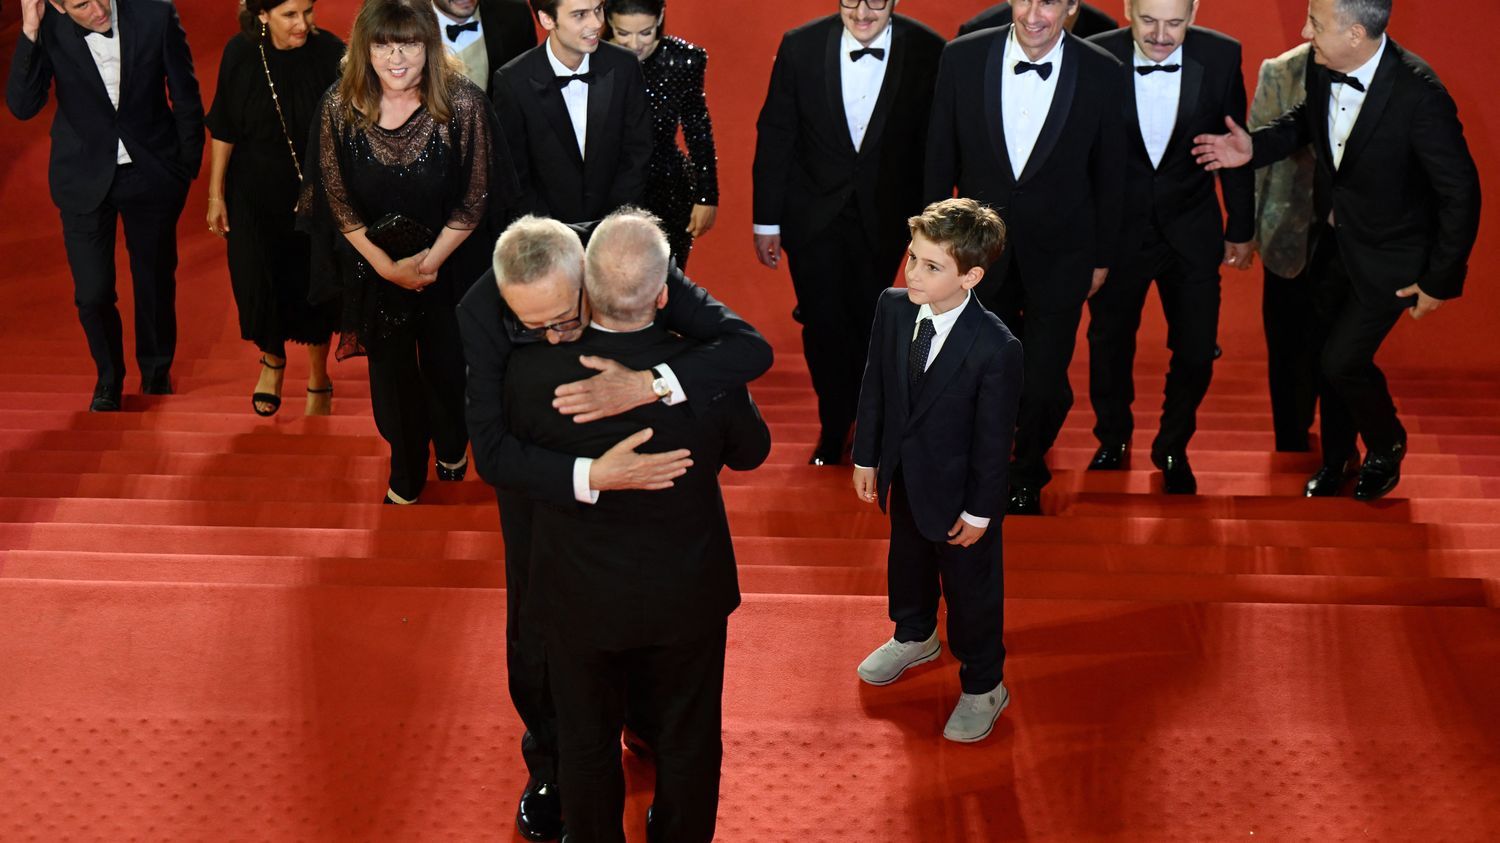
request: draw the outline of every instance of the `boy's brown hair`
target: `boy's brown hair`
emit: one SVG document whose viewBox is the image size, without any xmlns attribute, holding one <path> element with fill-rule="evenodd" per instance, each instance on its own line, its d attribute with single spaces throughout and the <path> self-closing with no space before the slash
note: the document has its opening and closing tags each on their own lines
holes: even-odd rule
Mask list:
<svg viewBox="0 0 1500 843">
<path fill-rule="evenodd" d="M 960 275 L 977 266 L 986 268 L 1000 256 L 1006 246 L 1006 227 L 995 211 L 973 199 L 953 198 L 935 202 L 926 207 L 921 214 L 908 219 L 909 231 L 914 236 L 920 233 L 925 239 L 941 246 L 956 260 Z"/>
</svg>

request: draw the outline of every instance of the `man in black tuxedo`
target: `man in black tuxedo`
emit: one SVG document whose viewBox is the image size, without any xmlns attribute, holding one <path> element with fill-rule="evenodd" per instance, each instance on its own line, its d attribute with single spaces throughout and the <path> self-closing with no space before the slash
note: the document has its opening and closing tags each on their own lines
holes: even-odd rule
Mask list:
<svg viewBox="0 0 1500 843">
<path fill-rule="evenodd" d="M 1051 478 L 1044 457 L 1057 437 L 1074 399 L 1067 375 L 1084 300 L 1104 283 L 1115 261 L 1123 206 L 1126 136 L 1122 126 L 1120 103 L 1127 95 L 1119 61 L 1102 49 L 1065 32 L 1064 21 L 1076 11 L 1077 0 L 1022 0 L 1014 4 L 1018 25 L 983 30 L 955 40 L 944 50 L 932 111 L 926 161 L 925 192 L 932 201 L 958 194 L 981 201 L 1001 213 L 1007 227 L 1009 247 L 976 288 L 979 299 L 1021 339 L 1025 350 L 1025 375 L 1011 468 L 1008 513 L 1041 515 L 1040 490 Z"/>
<path fill-rule="evenodd" d="M 584 353 L 612 358 L 632 367 L 646 367 L 687 352 L 691 343 L 660 326 L 657 311 L 669 301 L 670 248 L 655 218 L 630 210 L 604 219 L 588 246 L 587 282 L 592 324 L 572 345 L 534 343 L 511 356 L 505 394 L 510 426 L 518 438 L 551 450 L 600 456 L 620 438 L 650 429 L 653 449 L 689 451 L 693 464 L 666 490 L 610 493 L 591 506 L 548 503 L 536 507 L 532 560 L 538 583 L 531 596 L 544 618 L 549 680 L 558 715 L 562 799 L 569 840 L 623 843 L 624 786 L 619 744 L 628 695 L 653 713 L 656 787 L 647 836 L 652 840 L 707 841 L 713 838 L 722 752 L 721 707 L 727 616 L 740 604 L 734 554 L 717 475 L 723 466 L 746 471 L 762 463 L 770 449 L 770 434 L 743 384 L 720 393 L 699 407 L 655 403 L 586 424 L 574 424 L 553 407 L 555 388 L 588 374 L 577 358 Z M 507 232 L 496 249 L 503 295 L 534 299 L 530 286 L 569 288 L 579 282 L 577 269 L 532 261 L 521 229 Z"/>
<path fill-rule="evenodd" d="M 1252 136 L 1230 120 L 1230 134 L 1197 136 L 1194 154 L 1210 169 L 1274 163 L 1311 142 L 1315 158 L 1313 247 L 1308 272 L 1320 367 L 1322 466 L 1306 483 L 1307 496 L 1336 496 L 1358 463 L 1354 498 L 1369 501 L 1387 494 L 1398 482 L 1407 438 L 1374 355 L 1405 309 L 1418 320 L 1461 293 L 1480 220 L 1480 192 L 1477 173 L 1452 99 L 1428 65 L 1386 36 L 1391 0 L 1311 0 L 1303 36 L 1312 42 L 1315 62 L 1305 102 Z M 1367 455 L 1359 465 L 1356 439 L 1363 438 Z"/>
<path fill-rule="evenodd" d="M 55 79 L 59 109 L 53 119 L 49 177 L 52 199 L 61 212 L 64 244 L 74 281 L 75 303 L 98 372 L 90 411 L 120 410 L 125 368 L 121 320 L 116 305 L 114 247 L 117 220 L 123 220 L 135 303 L 136 357 L 145 394 L 169 394 L 177 330 L 175 310 L 176 228 L 190 182 L 198 174 L 204 142 L 203 109 L 186 38 L 174 7 L 165 0 L 81 0 L 23 0 L 22 34 L 15 51 L 6 93 L 8 107 L 19 120 L 29 119 L 43 110 Z"/>
<path fill-rule="evenodd" d="M 622 206 L 640 203 L 653 144 L 644 80 L 637 57 L 629 50 L 599 40 L 605 22 L 601 0 L 530 0 L 539 23 L 549 33 L 545 41 L 495 71 L 492 93 L 502 126 L 506 132 L 523 195 L 523 211 L 571 223 L 596 221 Z"/>
<path fill-rule="evenodd" d="M 1069 32 L 1080 38 L 1086 39 L 1119 28 L 1119 23 L 1109 15 L 1086 3 L 1078 3 L 1076 14 L 1069 16 L 1065 25 Z M 961 25 L 958 31 L 958 36 L 966 35 L 979 30 L 1008 25 L 1013 23 L 1013 11 L 1009 2 L 1003 2 L 982 11 Z"/>
<path fill-rule="evenodd" d="M 839 12 L 786 32 L 778 49 L 766 99 L 759 116 L 753 174 L 755 256 L 767 267 L 777 268 L 784 246 L 794 286 L 806 360 L 818 400 L 820 436 L 810 461 L 814 465 L 841 464 L 855 412 L 877 294 L 891 285 L 904 253 L 906 218 L 922 209 L 920 163 L 924 157 L 925 129 L 943 38 L 923 24 L 894 13 L 897 1 L 842 0 Z"/>
<path fill-rule="evenodd" d="M 526 0 L 432 0 L 446 50 L 460 61 L 468 78 L 490 94 L 494 72 L 537 43 L 535 26 Z"/>
<path fill-rule="evenodd" d="M 1128 94 L 1122 103 L 1128 151 L 1125 227 L 1117 270 L 1089 301 L 1090 397 L 1096 417 L 1094 432 L 1100 444 L 1089 470 L 1117 470 L 1125 467 L 1134 423 L 1131 407 L 1135 395 L 1133 373 L 1137 331 L 1149 286 L 1155 280 L 1168 325 L 1167 343 L 1171 354 L 1160 426 L 1151 451 L 1152 460 L 1164 473 L 1164 490 L 1170 494 L 1193 494 L 1198 486 L 1185 452 L 1196 425 L 1196 413 L 1210 385 L 1220 307 L 1220 263 L 1243 270 L 1250 266 L 1254 233 L 1254 182 L 1248 170 L 1225 170 L 1220 173 L 1228 219 L 1226 228 L 1211 174 L 1197 166 L 1190 153 L 1193 136 L 1222 126 L 1226 116 L 1243 121 L 1246 107 L 1239 42 L 1219 33 L 1192 26 L 1198 0 L 1128 0 L 1129 27 L 1090 39 L 1120 60 Z"/>
<path fill-rule="evenodd" d="M 503 299 L 493 269 L 472 286 L 456 310 L 468 365 L 466 418 L 478 473 L 496 488 L 504 542 L 507 585 L 507 666 L 511 699 L 526 728 L 522 751 L 531 777 L 518 805 L 517 826 L 528 840 L 550 840 L 559 836 L 561 820 L 558 792 L 556 717 L 547 688 L 547 665 L 541 638 L 546 609 L 528 601 L 533 576 L 530 568 L 534 508 L 540 505 L 587 505 L 623 489 L 658 490 L 682 473 L 687 454 L 671 450 L 637 453 L 651 435 L 632 431 L 597 459 L 580 456 L 581 452 L 550 449 L 515 438 L 508 424 L 505 401 L 507 364 L 515 347 L 541 343 L 572 343 L 588 325 L 588 301 L 579 283 L 516 287 Z M 656 403 L 706 412 L 715 395 L 743 385 L 764 373 L 772 363 L 771 347 L 757 331 L 672 266 L 668 274 L 669 303 L 657 315 L 662 326 L 698 343 L 667 361 L 665 356 L 631 368 L 604 357 L 585 358 L 598 372 L 586 380 L 560 387 L 558 410 L 579 419 L 598 419 Z M 581 273 L 582 253 L 579 235 L 588 236 L 589 228 L 574 226 L 565 238 L 539 241 L 533 252 L 546 263 L 559 254 L 573 254 Z M 534 229 L 540 221 L 529 217 L 511 226 L 518 231 Z"/>
</svg>

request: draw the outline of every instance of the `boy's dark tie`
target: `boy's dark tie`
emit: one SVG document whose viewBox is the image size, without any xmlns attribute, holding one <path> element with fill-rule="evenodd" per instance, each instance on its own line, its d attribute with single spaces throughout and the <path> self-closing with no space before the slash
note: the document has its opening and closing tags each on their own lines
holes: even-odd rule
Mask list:
<svg viewBox="0 0 1500 843">
<path fill-rule="evenodd" d="M 933 339 L 935 335 L 935 328 L 930 318 L 924 318 L 919 322 L 916 336 L 911 345 L 908 360 L 908 372 L 909 390 L 910 396 L 914 399 L 921 380 L 924 374 Z"/>
</svg>

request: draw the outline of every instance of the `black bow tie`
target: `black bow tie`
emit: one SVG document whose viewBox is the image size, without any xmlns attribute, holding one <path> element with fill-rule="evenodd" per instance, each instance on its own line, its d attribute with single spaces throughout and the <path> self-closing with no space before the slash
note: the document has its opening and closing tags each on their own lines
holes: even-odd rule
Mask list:
<svg viewBox="0 0 1500 843">
<path fill-rule="evenodd" d="M 477 31 L 481 22 L 477 20 L 470 20 L 469 22 L 461 24 L 449 24 L 445 25 L 446 34 L 449 41 L 456 41 L 463 32 Z"/>
<path fill-rule="evenodd" d="M 1328 72 L 1332 83 L 1336 84 L 1341 83 L 1353 88 L 1361 92 L 1365 92 L 1366 88 L 1362 82 L 1354 77 L 1335 70 L 1329 69 Z"/>
<path fill-rule="evenodd" d="M 1135 72 L 1141 76 L 1146 76 L 1154 72 L 1178 73 L 1182 67 L 1177 64 L 1164 65 L 1160 64 L 1153 65 L 1139 66 L 1135 68 Z"/>
<path fill-rule="evenodd" d="M 114 38 L 114 33 L 112 28 L 102 32 L 96 32 L 80 25 L 75 22 L 81 36 L 86 37 L 90 35 L 100 35 L 106 38 Z"/>
<path fill-rule="evenodd" d="M 1050 77 L 1054 66 L 1051 62 L 1039 63 L 1032 63 L 1024 61 L 1018 61 L 1014 67 L 1014 74 L 1019 75 L 1029 71 L 1035 71 L 1040 78 L 1044 81 Z"/>
<path fill-rule="evenodd" d="M 884 48 L 878 48 L 867 47 L 859 49 L 853 50 L 849 53 L 851 61 L 857 61 L 866 55 L 871 55 L 877 60 L 883 61 L 886 52 Z"/>
<path fill-rule="evenodd" d="M 591 71 L 588 72 L 575 74 L 565 76 L 560 75 L 555 78 L 560 89 L 565 87 L 573 81 L 578 81 L 587 84 L 591 84 L 594 79 L 594 73 Z"/>
</svg>

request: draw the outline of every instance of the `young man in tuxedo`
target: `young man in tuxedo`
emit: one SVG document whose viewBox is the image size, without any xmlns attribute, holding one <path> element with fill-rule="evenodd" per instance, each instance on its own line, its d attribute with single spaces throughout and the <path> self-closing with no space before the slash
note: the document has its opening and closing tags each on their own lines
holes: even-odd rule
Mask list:
<svg viewBox="0 0 1500 843">
<path fill-rule="evenodd" d="M 545 41 L 496 70 L 491 93 L 507 137 L 523 195 L 523 211 L 571 223 L 595 222 L 622 206 L 640 203 L 653 144 L 644 80 L 638 60 L 630 50 L 600 41 L 605 19 L 601 0 L 530 0 L 537 19 L 547 34 Z"/>
<path fill-rule="evenodd" d="M 624 780 L 620 760 L 620 736 L 629 701 L 649 711 L 659 728 L 654 737 L 656 784 L 646 837 L 656 841 L 710 841 L 714 835 L 722 750 L 721 711 L 727 617 L 740 603 L 733 547 L 717 477 L 722 467 L 748 471 L 763 462 L 770 450 L 770 433 L 743 384 L 722 392 L 698 410 L 658 402 L 585 424 L 575 424 L 554 408 L 555 388 L 588 374 L 579 354 L 616 358 L 629 367 L 646 367 L 687 352 L 692 344 L 659 324 L 656 313 L 669 302 L 670 247 L 654 216 L 630 209 L 607 217 L 594 232 L 588 248 L 587 282 L 592 324 L 570 345 L 535 343 L 515 352 L 508 366 L 505 400 L 515 436 L 548 449 L 599 457 L 621 438 L 649 429 L 652 449 L 690 451 L 693 461 L 666 490 L 610 493 L 591 506 L 544 504 L 536 507 L 532 559 L 538 582 L 531 601 L 543 607 L 548 673 L 558 719 L 562 803 L 568 840 L 623 843 Z M 578 258 L 526 242 L 538 237 L 571 235 L 556 221 L 527 219 L 505 232 L 496 248 L 497 275 L 506 300 L 529 301 L 551 289 L 578 283 Z"/>
<path fill-rule="evenodd" d="M 903 221 L 922 207 L 920 171 L 930 101 L 943 39 L 924 25 L 894 13 L 899 0 L 841 0 L 838 12 L 785 33 L 778 50 L 767 95 L 759 116 L 753 174 L 755 251 L 762 265 L 775 269 L 785 249 L 797 301 L 795 317 L 801 323 L 804 351 L 818 401 L 820 436 L 809 463 L 816 465 L 842 464 L 854 413 L 876 296 L 892 283 L 906 238 Z"/>
<path fill-rule="evenodd" d="M 1086 3 L 1078 3 L 1077 13 L 1068 17 L 1064 25 L 1070 32 L 1081 39 L 1088 39 L 1096 35 L 1111 31 L 1119 27 L 1119 23 L 1108 14 Z M 958 37 L 980 30 L 1013 24 L 1013 11 L 1009 2 L 1002 2 L 980 12 L 961 25 L 958 31 Z"/>
<path fill-rule="evenodd" d="M 465 75 L 487 93 L 491 93 L 493 72 L 537 43 L 532 15 L 525 0 L 432 0 L 442 34 L 445 49 L 463 64 Z"/>
<path fill-rule="evenodd" d="M 538 505 L 589 506 L 621 490 L 662 490 L 684 471 L 687 453 L 653 448 L 651 453 L 636 452 L 652 435 L 639 431 L 623 437 L 596 459 L 516 439 L 510 429 L 505 396 L 508 361 L 514 349 L 540 343 L 565 344 L 579 340 L 588 324 L 589 302 L 581 283 L 548 282 L 515 287 L 503 298 L 493 268 L 472 287 L 456 309 L 467 362 L 466 415 L 478 474 L 496 488 L 505 553 L 507 592 L 506 662 L 511 700 L 526 728 L 521 750 L 530 776 L 517 806 L 517 827 L 527 840 L 552 840 L 561 836 L 561 804 L 558 787 L 556 714 L 547 687 L 547 663 L 542 638 L 546 617 L 545 607 L 531 600 L 533 515 Z M 760 333 L 673 267 L 668 271 L 668 304 L 657 315 L 663 327 L 697 343 L 667 362 L 665 356 L 633 368 L 604 357 L 585 356 L 593 376 L 558 388 L 557 410 L 582 421 L 604 418 L 655 403 L 673 406 L 685 403 L 697 412 L 706 412 L 716 395 L 746 384 L 770 368 L 773 351 Z M 536 259 L 547 262 L 552 253 L 582 254 L 578 240 L 592 229 L 573 225 L 564 239 L 538 243 Z M 620 260 L 635 260 L 628 252 Z"/>
<path fill-rule="evenodd" d="M 925 192 L 932 201 L 950 196 L 954 189 L 997 210 L 1006 222 L 1008 247 L 977 288 L 977 297 L 1020 337 L 1025 347 L 1025 378 L 1011 467 L 1009 513 L 1041 514 L 1040 492 L 1051 476 L 1044 461 L 1074 400 L 1067 376 L 1084 300 L 1103 284 L 1115 262 L 1123 207 L 1126 138 L 1119 104 L 1129 95 L 1118 60 L 1100 48 L 1065 32 L 1065 21 L 1077 11 L 1077 0 L 1018 0 L 1013 26 L 982 30 L 953 41 L 944 51 L 933 105 L 927 150 Z"/>
<path fill-rule="evenodd" d="M 1307 100 L 1252 136 L 1229 120 L 1230 134 L 1198 136 L 1194 153 L 1209 169 L 1270 164 L 1311 143 L 1316 162 L 1308 300 L 1314 315 L 1314 342 L 1319 356 L 1322 466 L 1307 482 L 1305 495 L 1336 496 L 1359 465 L 1354 498 L 1369 501 L 1384 496 L 1398 484 L 1407 438 L 1374 355 L 1404 310 L 1419 320 L 1461 293 L 1480 218 L 1480 192 L 1477 173 L 1452 99 L 1428 64 L 1386 36 L 1391 0 L 1311 0 L 1303 36 L 1311 42 L 1316 68 L 1309 78 Z M 1366 455 L 1360 464 L 1355 440 L 1364 440 Z"/>
<path fill-rule="evenodd" d="M 1005 228 L 998 215 L 971 199 L 947 199 L 911 218 L 905 290 L 888 290 L 880 296 L 861 393 L 854 451 L 854 488 L 859 499 L 890 506 L 891 534 L 888 561 L 890 619 L 896 624 L 893 637 L 863 661 L 856 672 L 867 684 L 884 685 L 895 681 L 909 667 L 936 659 L 940 651 L 937 627 L 940 594 L 948 600 L 948 640 L 960 662 L 961 696 L 943 732 L 946 739 L 973 743 L 988 736 L 1010 697 L 1003 683 L 1003 578 L 1001 524 L 1004 517 L 1007 464 L 1020 394 L 1023 363 L 1021 344 L 971 293 L 1005 246 Z"/>
<path fill-rule="evenodd" d="M 19 120 L 31 119 L 45 107 L 55 79 L 59 106 L 53 120 L 49 178 L 52 200 L 60 210 L 65 248 L 73 277 L 75 302 L 98 376 L 89 410 L 96 412 L 120 410 L 125 371 L 121 319 L 116 306 L 115 237 L 117 221 L 123 221 L 135 304 L 135 350 L 144 394 L 170 394 L 177 330 L 175 309 L 176 227 L 191 182 L 199 170 L 204 143 L 203 110 L 188 44 L 174 6 L 166 0 L 22 0 L 22 33 L 14 54 L 6 92 L 7 106 Z"/>
<path fill-rule="evenodd" d="M 1246 107 L 1239 42 L 1217 32 L 1192 26 L 1198 0 L 1127 0 L 1130 26 L 1090 39 L 1120 60 L 1128 94 L 1122 105 L 1128 151 L 1125 225 L 1117 269 L 1089 301 L 1090 397 L 1096 418 L 1094 433 L 1100 443 L 1088 470 L 1118 470 L 1126 467 L 1134 422 L 1131 405 L 1135 396 L 1133 373 L 1137 334 L 1149 286 L 1155 281 L 1168 326 L 1167 345 L 1171 352 L 1160 425 L 1151 450 L 1151 460 L 1162 472 L 1166 494 L 1194 494 L 1198 486 L 1185 451 L 1196 428 L 1196 414 L 1211 381 L 1220 309 L 1220 265 L 1246 270 L 1252 261 L 1254 186 L 1249 171 L 1227 170 L 1219 173 L 1228 220 L 1222 216 L 1212 174 L 1197 166 L 1190 153 L 1193 136 L 1222 127 L 1225 117 L 1243 120 Z"/>
</svg>

